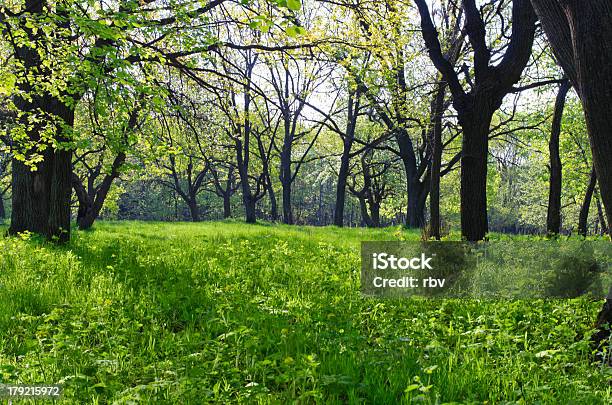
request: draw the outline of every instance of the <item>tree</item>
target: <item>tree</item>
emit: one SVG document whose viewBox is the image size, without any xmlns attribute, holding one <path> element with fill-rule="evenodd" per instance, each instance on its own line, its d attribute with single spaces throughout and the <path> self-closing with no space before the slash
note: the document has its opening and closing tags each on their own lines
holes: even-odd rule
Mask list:
<svg viewBox="0 0 612 405">
<path fill-rule="evenodd" d="M 279 60 L 276 64 L 270 59 L 266 62 L 269 72 L 269 81 L 272 88 L 274 97 L 267 96 L 266 100 L 273 104 L 279 111 L 281 134 L 281 147 L 274 146 L 279 151 L 280 161 L 279 179 L 282 187 L 283 199 L 283 222 L 287 224 L 293 224 L 293 218 L 291 197 L 292 186 L 299 171 L 318 136 L 313 136 L 304 146 L 304 152 L 296 161 L 295 154 L 295 148 L 305 141 L 305 137 L 311 132 L 311 128 L 305 128 L 300 122 L 309 97 L 324 81 L 329 75 L 326 62 L 299 55 L 286 53 L 279 56 Z"/>
<path fill-rule="evenodd" d="M 142 121 L 141 117 L 145 102 L 143 94 L 135 96 L 129 90 L 111 83 L 101 83 L 92 92 L 85 95 L 77 110 L 80 116 L 87 117 L 83 122 L 75 121 L 74 142 L 80 146 L 74 151 L 72 167 L 72 186 L 78 199 L 77 224 L 80 230 L 89 229 L 101 213 L 114 181 L 119 177 L 125 165 L 129 151 L 133 150 L 138 142 L 136 133 Z M 116 92 L 121 93 L 121 97 L 117 97 Z"/>
<path fill-rule="evenodd" d="M 585 3 L 573 0 L 531 0 L 552 48 L 556 58 L 575 88 L 582 102 L 589 134 L 595 171 L 593 175 L 597 177 L 608 223 L 612 222 L 612 153 L 612 101 L 609 97 L 612 93 L 612 47 L 609 42 L 612 37 L 612 4 L 606 0 L 593 0 Z M 610 336 L 609 328 L 604 325 L 612 323 L 612 288 L 606 302 L 598 317 L 596 325 L 600 331 L 593 339 L 598 346 Z"/>
<path fill-rule="evenodd" d="M 264 197 L 271 186 L 270 175 L 270 160 L 277 128 L 271 128 L 265 124 L 276 121 L 278 126 L 279 120 L 274 120 L 269 109 L 258 104 L 257 96 L 261 94 L 254 80 L 254 73 L 260 55 L 255 51 L 247 50 L 218 56 L 225 76 L 220 79 L 219 90 L 215 90 L 216 99 L 216 105 L 225 117 L 226 124 L 223 130 L 230 141 L 234 155 L 239 178 L 246 222 L 251 223 L 256 223 L 256 204 Z M 259 157 L 258 161 L 254 161 L 252 157 Z"/>
<path fill-rule="evenodd" d="M 375 155 L 375 148 L 368 148 L 365 152 L 361 154 L 358 166 L 352 175 L 352 182 L 348 184 L 349 189 L 354 196 L 358 198 L 363 222 L 368 227 L 381 227 L 381 215 L 380 217 L 381 205 L 386 197 L 390 196 L 393 192 L 388 181 L 388 175 L 395 163 L 392 157 L 383 155 L 377 158 Z"/>
<path fill-rule="evenodd" d="M 488 230 L 486 189 L 488 146 L 490 128 L 493 115 L 500 107 L 505 96 L 513 90 L 529 60 L 536 29 L 536 16 L 528 0 L 512 0 L 511 35 L 504 54 L 499 63 L 492 65 L 493 50 L 487 43 L 487 33 L 484 19 L 474 0 L 464 0 L 463 5 L 466 21 L 465 29 L 472 48 L 474 60 L 474 78 L 465 78 L 471 90 L 465 90 L 453 65 L 443 53 L 438 36 L 438 32 L 433 23 L 427 2 L 423 0 L 415 0 L 420 14 L 422 33 L 430 58 L 447 83 L 453 98 L 453 105 L 458 115 L 458 120 L 463 132 L 461 163 L 461 220 L 462 236 L 469 241 L 476 241 L 484 238 Z"/>
<path fill-rule="evenodd" d="M 178 88 L 169 88 L 169 102 L 166 110 L 157 112 L 157 124 L 151 127 L 151 131 L 156 134 L 156 139 L 151 144 L 150 156 L 155 163 L 155 169 L 150 169 L 155 175 L 157 171 L 161 171 L 160 183 L 171 190 L 183 200 L 189 210 L 192 222 L 199 222 L 202 218 L 202 211 L 198 201 L 200 194 L 206 190 L 206 186 L 209 181 L 210 165 L 207 155 L 207 149 L 211 135 L 217 132 L 217 125 L 209 109 L 202 108 L 193 100 L 187 99 L 187 95 Z M 200 100 L 199 104 L 207 104 L 206 100 Z"/>
<path fill-rule="evenodd" d="M 223 199 L 223 218 L 225 219 L 230 218 L 232 214 L 231 203 L 231 198 L 239 188 L 240 184 L 236 180 L 234 163 L 220 160 L 213 163 L 209 163 L 210 172 L 213 179 L 213 192 L 219 197 Z M 221 176 L 225 173 L 224 177 Z"/>
<path fill-rule="evenodd" d="M 531 0 L 557 60 L 572 83 L 582 102 L 592 148 L 593 160 L 609 225 L 612 219 L 612 143 L 612 101 L 610 96 L 612 92 L 612 47 L 609 42 L 612 37 L 612 3 L 606 0 L 594 0 L 586 2 L 571 0 Z"/>
</svg>

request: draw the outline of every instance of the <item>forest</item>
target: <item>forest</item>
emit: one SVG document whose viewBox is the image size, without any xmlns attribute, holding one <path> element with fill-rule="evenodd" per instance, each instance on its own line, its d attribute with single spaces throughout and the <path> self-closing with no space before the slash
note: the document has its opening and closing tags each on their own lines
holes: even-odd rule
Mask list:
<svg viewBox="0 0 612 405">
<path fill-rule="evenodd" d="M 103 0 L 0 0 L 0 232 L 0 383 L 62 384 L 68 403 L 167 403 L 351 403 L 452 402 L 557 403 L 582 398 L 588 403 L 610 403 L 612 288 L 606 301 L 585 297 L 555 301 L 383 300 L 359 296 L 359 241 L 377 240 L 478 242 L 496 240 L 535 241 L 562 249 L 566 241 L 610 241 L 612 205 L 612 4 L 606 0 Z"/>
</svg>

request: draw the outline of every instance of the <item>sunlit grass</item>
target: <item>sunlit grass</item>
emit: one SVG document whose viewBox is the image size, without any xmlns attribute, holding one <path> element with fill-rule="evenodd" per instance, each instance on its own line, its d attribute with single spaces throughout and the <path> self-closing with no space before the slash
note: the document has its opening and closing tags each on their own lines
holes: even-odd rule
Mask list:
<svg viewBox="0 0 612 405">
<path fill-rule="evenodd" d="M 379 230 L 251 225 L 235 222 L 183 224 L 125 222 L 99 223 L 90 232 L 76 232 L 70 245 L 56 248 L 32 239 L 9 238 L 0 241 L 0 383 L 63 383 L 66 403 L 99 403 L 137 401 L 145 403 L 281 403 L 300 402 L 388 404 L 421 400 L 427 403 L 456 402 L 581 403 L 611 403 L 609 372 L 592 362 L 586 338 L 600 303 L 586 300 L 485 302 L 449 300 L 365 300 L 359 293 L 359 241 L 366 240 L 420 239 L 420 232 L 391 228 Z"/>
</svg>

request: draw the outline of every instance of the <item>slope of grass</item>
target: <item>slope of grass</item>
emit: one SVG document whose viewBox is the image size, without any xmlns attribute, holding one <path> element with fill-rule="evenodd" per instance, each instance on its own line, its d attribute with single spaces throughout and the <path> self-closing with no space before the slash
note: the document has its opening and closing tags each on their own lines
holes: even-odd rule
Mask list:
<svg viewBox="0 0 612 405">
<path fill-rule="evenodd" d="M 0 383 L 62 383 L 65 403 L 275 403 L 360 403 L 387 404 L 417 401 L 427 403 L 472 402 L 507 403 L 611 403 L 610 372 L 591 362 L 586 338 L 600 303 L 584 299 L 536 301 L 383 300 L 365 299 L 359 293 L 359 241 L 364 240 L 420 239 L 420 234 L 391 229 L 375 230 L 247 225 L 235 222 L 180 224 L 126 222 L 122 223 L 98 223 L 92 232 L 77 232 L 69 246 L 54 247 L 26 237 L 0 239 Z"/>
</svg>

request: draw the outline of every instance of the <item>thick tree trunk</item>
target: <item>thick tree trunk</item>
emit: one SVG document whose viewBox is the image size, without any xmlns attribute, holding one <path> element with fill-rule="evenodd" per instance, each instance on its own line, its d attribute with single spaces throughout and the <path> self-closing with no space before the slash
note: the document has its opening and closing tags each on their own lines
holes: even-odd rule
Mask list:
<svg viewBox="0 0 612 405">
<path fill-rule="evenodd" d="M 196 200 L 195 196 L 190 196 L 189 200 L 187 203 L 190 213 L 192 220 L 192 222 L 199 222 L 200 220 L 200 212 L 198 204 Z"/>
<path fill-rule="evenodd" d="M 564 107 L 567 94 L 571 86 L 569 80 L 565 80 L 560 87 L 556 99 L 550 138 L 549 143 L 550 162 L 549 165 L 550 174 L 548 207 L 547 214 L 547 230 L 548 234 L 559 234 L 561 225 L 561 202 L 562 180 L 562 164 L 559 149 L 561 126 Z"/>
<path fill-rule="evenodd" d="M 223 219 L 227 219 L 231 217 L 231 196 L 229 192 L 223 195 Z"/>
<path fill-rule="evenodd" d="M 406 226 L 409 228 L 419 228 L 423 226 L 425 221 L 424 216 L 425 206 L 424 202 L 421 198 L 424 186 L 418 178 L 412 177 L 407 183 L 407 194 L 408 198 L 407 213 Z"/>
<path fill-rule="evenodd" d="M 477 241 L 483 239 L 488 231 L 487 199 L 486 187 L 487 183 L 488 135 L 493 112 L 489 109 L 477 106 L 469 117 L 465 117 L 460 121 L 463 131 L 461 166 L 460 208 L 462 237 L 468 241 Z"/>
<path fill-rule="evenodd" d="M 407 206 L 406 227 L 411 228 L 418 228 L 423 226 L 424 222 L 424 204 L 420 204 L 419 202 L 422 195 L 424 186 L 420 180 L 417 167 L 417 162 L 412 142 L 407 131 L 402 129 L 397 132 L 396 136 L 396 140 L 405 172 L 406 180 Z"/>
<path fill-rule="evenodd" d="M 588 226 L 588 216 L 590 209 L 592 198 L 597 182 L 597 178 L 596 173 L 594 167 L 591 171 L 589 183 L 587 188 L 583 202 L 581 208 L 579 216 L 578 229 L 578 233 L 583 236 L 587 236 Z"/>
<path fill-rule="evenodd" d="M 70 213 L 71 175 L 71 151 L 55 150 L 49 149 L 43 152 L 44 160 L 37 166 L 37 170 L 33 171 L 27 166 L 17 159 L 13 159 L 12 196 L 12 212 L 9 233 L 13 234 L 28 231 L 43 235 L 49 239 L 65 242 L 70 239 Z"/>
<path fill-rule="evenodd" d="M 256 203 L 254 199 L 250 198 L 247 195 L 247 197 L 242 200 L 244 200 L 245 212 L 245 218 L 247 223 L 252 224 L 256 223 Z"/>
<path fill-rule="evenodd" d="M 612 3 L 608 0 L 573 1 L 567 0 L 531 0 L 537 13 L 557 59 L 572 82 L 580 97 L 583 106 L 592 148 L 593 159 L 608 223 L 612 222 L 612 146 L 612 40 Z"/>
</svg>

